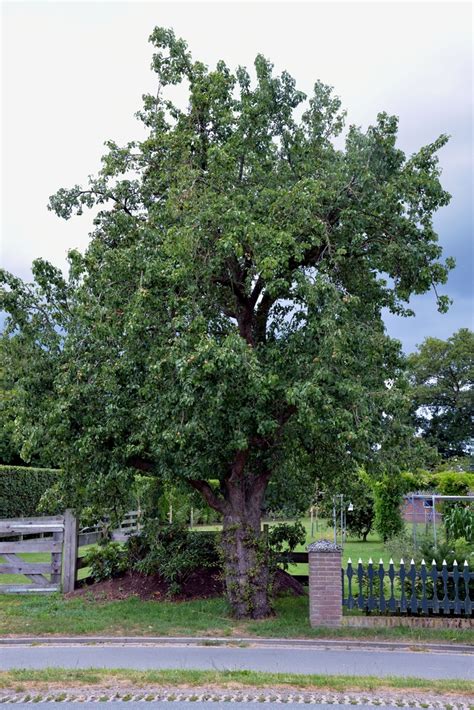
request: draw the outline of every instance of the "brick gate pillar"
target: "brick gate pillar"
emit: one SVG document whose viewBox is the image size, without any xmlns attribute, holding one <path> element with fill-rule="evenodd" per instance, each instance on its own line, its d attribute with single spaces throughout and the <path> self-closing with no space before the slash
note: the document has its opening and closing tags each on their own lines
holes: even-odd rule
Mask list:
<svg viewBox="0 0 474 710">
<path fill-rule="evenodd" d="M 312 627 L 337 627 L 342 625 L 342 580 L 341 576 L 342 554 L 341 547 L 327 540 L 320 540 L 308 545 L 309 583 L 309 603 L 310 623 Z"/>
</svg>

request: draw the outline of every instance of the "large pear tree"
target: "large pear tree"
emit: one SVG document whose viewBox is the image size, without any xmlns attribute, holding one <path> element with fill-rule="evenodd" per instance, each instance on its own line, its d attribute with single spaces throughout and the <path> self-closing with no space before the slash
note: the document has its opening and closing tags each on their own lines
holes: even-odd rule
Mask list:
<svg viewBox="0 0 474 710">
<path fill-rule="evenodd" d="M 268 483 L 273 477 L 291 498 L 296 487 L 307 486 L 309 504 L 315 476 L 349 476 L 361 465 L 395 471 L 405 430 L 400 414 L 406 395 L 399 383 L 400 349 L 385 333 L 380 310 L 406 314 L 409 296 L 445 282 L 449 263 L 440 263 L 441 251 L 432 224 L 433 213 L 450 200 L 440 184 L 437 152 L 446 142 L 444 135 L 409 158 L 396 146 L 397 118 L 382 113 L 366 131 L 351 125 L 343 141 L 344 114 L 330 88 L 317 81 L 310 97 L 299 91 L 288 72 L 275 77 L 271 62 L 257 55 L 253 74 L 240 66 L 234 73 L 221 61 L 212 69 L 191 57 L 186 44 L 169 30 L 158 28 L 151 34 L 158 91 L 145 97 L 138 117 L 146 127 L 146 138 L 121 146 L 109 141 L 101 170 L 87 185 L 58 190 L 49 207 L 66 220 L 86 207 L 95 209 L 94 227 L 86 253 L 69 252 L 69 276 L 40 259 L 33 264 L 34 283 L 27 284 L 6 273 L 3 305 L 7 313 L 7 366 L 14 375 L 18 426 L 22 433 L 24 459 L 39 450 L 67 472 L 64 484 L 72 501 L 93 500 L 105 508 L 125 496 L 136 469 L 193 487 L 222 516 L 224 572 L 228 597 L 235 616 L 261 618 L 271 613 L 271 582 L 261 530 L 261 512 Z M 188 100 L 175 102 L 177 84 Z"/>
</svg>

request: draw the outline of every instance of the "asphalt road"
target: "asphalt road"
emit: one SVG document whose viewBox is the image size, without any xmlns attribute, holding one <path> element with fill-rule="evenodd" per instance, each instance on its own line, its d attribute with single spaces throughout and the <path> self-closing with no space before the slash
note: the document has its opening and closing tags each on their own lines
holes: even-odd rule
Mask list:
<svg viewBox="0 0 474 710">
<path fill-rule="evenodd" d="M 474 679 L 474 666 L 473 655 L 451 652 L 417 652 L 394 650 L 386 650 L 293 648 L 279 647 L 274 648 L 185 646 L 181 645 L 171 646 L 127 645 L 56 646 L 0 646 L 0 670 L 19 668 L 39 669 L 48 667 L 71 668 L 125 668 L 141 670 L 160 669 L 248 670 L 307 674 L 391 676 L 418 677 L 428 679 Z"/>
</svg>

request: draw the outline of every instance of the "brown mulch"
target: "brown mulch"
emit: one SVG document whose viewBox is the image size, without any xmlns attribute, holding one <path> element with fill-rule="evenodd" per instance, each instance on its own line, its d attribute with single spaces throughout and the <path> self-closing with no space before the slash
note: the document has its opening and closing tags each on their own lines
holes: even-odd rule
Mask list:
<svg viewBox="0 0 474 710">
<path fill-rule="evenodd" d="M 101 582 L 86 585 L 65 596 L 69 598 L 80 597 L 94 598 L 94 600 L 105 601 L 122 600 L 133 596 L 143 600 L 170 600 L 168 583 L 159 574 L 147 576 L 135 571 L 130 571 L 122 576 Z M 179 594 L 172 597 L 173 601 L 181 601 L 222 596 L 224 588 L 220 570 L 205 568 L 193 572 L 189 575 L 182 586 Z M 302 585 L 283 570 L 277 570 L 274 586 L 276 594 L 289 594 L 293 596 L 300 596 L 306 593 Z"/>
</svg>

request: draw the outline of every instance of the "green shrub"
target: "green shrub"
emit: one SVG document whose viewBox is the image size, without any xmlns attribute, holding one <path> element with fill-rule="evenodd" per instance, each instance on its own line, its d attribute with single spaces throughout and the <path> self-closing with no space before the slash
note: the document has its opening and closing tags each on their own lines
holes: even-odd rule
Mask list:
<svg viewBox="0 0 474 710">
<path fill-rule="evenodd" d="M 28 517 L 37 514 L 40 500 L 44 493 L 57 482 L 62 472 L 58 469 L 52 469 L 1 465 L 0 470 L 0 518 L 7 518 Z M 47 508 L 44 513 L 54 513 L 57 511 Z"/>
<path fill-rule="evenodd" d="M 117 542 L 109 542 L 109 543 L 91 548 L 84 557 L 85 563 L 90 569 L 90 574 L 94 582 L 99 582 L 119 576 L 126 571 L 128 564 L 128 556 L 126 547 Z"/>
<path fill-rule="evenodd" d="M 458 472 L 448 472 L 437 473 L 434 477 L 436 488 L 441 495 L 453 495 L 460 496 L 469 494 L 470 490 L 474 490 L 474 474 Z"/>
<path fill-rule="evenodd" d="M 288 561 L 285 556 L 292 553 L 298 544 L 304 544 L 306 540 L 306 531 L 301 522 L 296 522 L 292 524 L 286 523 L 282 523 L 271 528 L 268 535 L 268 547 L 275 566 L 278 559 L 282 561 L 284 569 L 288 569 Z"/>
<path fill-rule="evenodd" d="M 429 490 L 436 487 L 436 475 L 429 471 L 419 469 L 413 472 L 405 471 L 400 474 L 401 480 L 403 481 L 404 493 Z"/>
<path fill-rule="evenodd" d="M 127 545 L 130 564 L 137 570 L 147 575 L 158 573 L 168 582 L 170 595 L 178 593 L 189 574 L 197 569 L 219 567 L 219 556 L 217 546 L 217 537 L 215 533 L 190 531 L 184 526 L 177 524 L 160 525 L 158 520 L 150 520 L 145 525 L 143 530 L 138 534 L 130 537 Z"/>
<path fill-rule="evenodd" d="M 453 470 L 430 471 L 419 470 L 415 472 L 403 472 L 400 476 L 405 485 L 405 493 L 412 492 L 419 490 L 432 490 L 442 495 L 465 495 L 474 490 L 474 474 L 472 473 Z"/>
<path fill-rule="evenodd" d="M 219 546 L 220 532 L 201 532 L 190 530 L 179 524 L 160 524 L 160 520 L 147 520 L 141 532 L 128 538 L 127 546 L 129 567 L 147 575 L 158 573 L 168 582 L 170 595 L 178 593 L 189 575 L 194 571 L 200 569 L 222 569 L 222 559 Z M 300 522 L 292 524 L 283 524 L 270 528 L 268 538 L 271 565 L 275 568 L 277 559 L 294 550 L 297 545 L 305 542 L 306 535 L 304 527 Z M 283 567 L 288 565 L 283 558 Z"/>
</svg>

